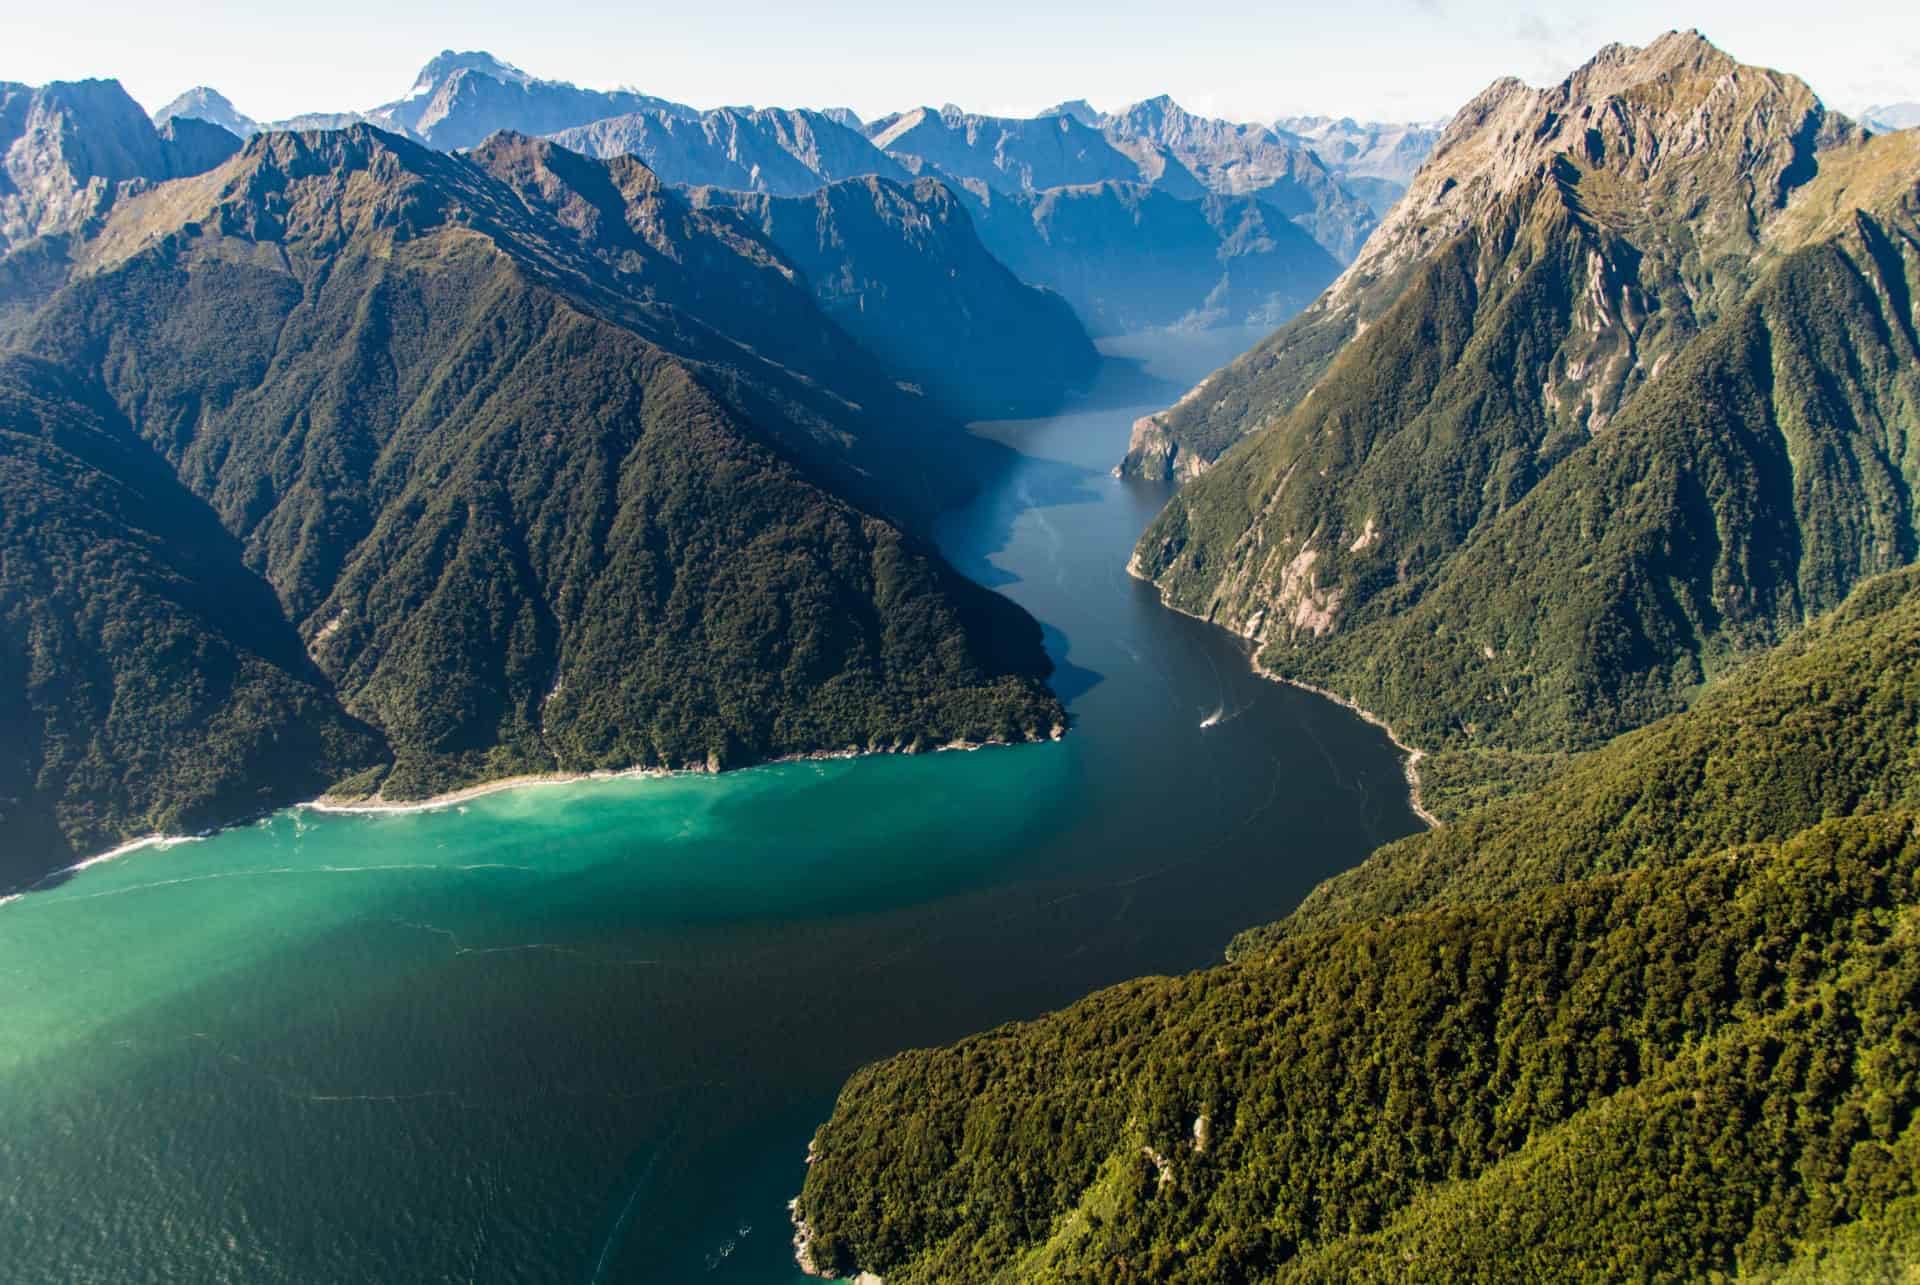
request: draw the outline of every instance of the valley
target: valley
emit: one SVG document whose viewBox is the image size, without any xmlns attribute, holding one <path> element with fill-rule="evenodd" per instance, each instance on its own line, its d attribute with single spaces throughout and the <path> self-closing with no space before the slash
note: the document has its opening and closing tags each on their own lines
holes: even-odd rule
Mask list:
<svg viewBox="0 0 1920 1285">
<path fill-rule="evenodd" d="M 1142 405 L 985 427 L 1019 453 L 998 482 L 940 522 L 940 546 L 958 568 L 1032 612 L 1044 628 L 1073 730 L 1058 743 L 957 753 L 792 763 L 727 773 L 525 787 L 426 812 L 349 816 L 298 809 L 196 841 L 130 853 L 0 906 L 9 1054 L 0 1065 L 0 1170 L 41 1176 L 0 1232 L 0 1255 L 28 1279 L 119 1278 L 410 1278 L 794 1281 L 786 1205 L 805 1173 L 806 1140 L 844 1077 L 868 1059 L 1062 1005 L 1100 984 L 1212 962 L 1231 933 L 1277 913 L 1382 842 L 1413 830 L 1397 753 L 1380 732 L 1326 701 L 1258 679 L 1228 635 L 1165 610 L 1120 564 L 1166 489 L 1111 479 L 1104 469 Z M 1175 383 L 1196 377 L 1253 338 L 1233 333 L 1107 345 Z M 218 1229 L 244 1223 L 248 1235 L 229 1246 Z"/>
<path fill-rule="evenodd" d="M 1793 72 L 1743 60 L 1694 29 L 1603 45 L 1536 77 L 1548 34 L 1482 33 L 1519 63 L 1455 85 L 1432 14 L 1404 18 L 1401 118 L 1190 112 L 1168 93 L 980 112 L 915 77 L 886 111 L 733 105 L 682 80 L 599 89 L 447 47 L 395 98 L 304 105 L 226 64 L 276 120 L 202 82 L 150 114 L 112 78 L 0 84 L 0 968 L 0 1262 L 16 1280 L 860 1281 L 863 1285 L 1614 1279 L 1907 1280 L 1920 1260 L 1920 514 L 1920 132 L 1905 81 L 1856 75 L 1850 115 Z M 1216 48 L 1188 103 L 1246 102 Z"/>
</svg>

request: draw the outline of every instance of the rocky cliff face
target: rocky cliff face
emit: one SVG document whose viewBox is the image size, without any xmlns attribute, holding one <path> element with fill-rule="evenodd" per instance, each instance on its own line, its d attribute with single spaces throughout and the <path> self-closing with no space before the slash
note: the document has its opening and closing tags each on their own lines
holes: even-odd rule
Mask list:
<svg viewBox="0 0 1920 1285">
<path fill-rule="evenodd" d="M 194 122 L 183 122 L 178 129 L 159 131 L 116 80 L 57 82 L 41 87 L 0 83 L 0 255 L 32 238 L 78 231 L 104 214 L 118 198 L 147 184 L 201 172 L 229 156 L 240 146 L 237 139 Z"/>
</svg>

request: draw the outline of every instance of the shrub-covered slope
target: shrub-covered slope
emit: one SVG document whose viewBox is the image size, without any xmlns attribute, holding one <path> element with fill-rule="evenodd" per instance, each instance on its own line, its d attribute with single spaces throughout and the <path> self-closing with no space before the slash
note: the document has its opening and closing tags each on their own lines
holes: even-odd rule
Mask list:
<svg viewBox="0 0 1920 1285">
<path fill-rule="evenodd" d="M 815 1264 L 832 1271 L 873 1270 L 891 1281 L 1525 1280 L 1813 1272 L 1819 1263 L 1884 1261 L 1918 1251 L 1910 1209 L 1920 1183 L 1920 951 L 1920 840 L 1912 811 L 1912 719 L 1920 581 L 1905 574 L 1866 586 L 1841 614 L 1671 722 L 1584 758 L 1538 798 L 1489 808 L 1458 827 L 1398 844 L 1312 900 L 1277 932 L 1243 935 L 1230 964 L 1184 977 L 1130 982 L 1039 1020 L 883 1062 L 856 1075 L 820 1133 L 798 1211 Z"/>
</svg>

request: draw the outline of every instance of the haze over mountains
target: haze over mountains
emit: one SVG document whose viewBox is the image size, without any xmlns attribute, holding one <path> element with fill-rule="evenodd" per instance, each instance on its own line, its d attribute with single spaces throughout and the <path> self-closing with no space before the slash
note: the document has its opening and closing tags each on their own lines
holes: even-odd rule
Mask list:
<svg viewBox="0 0 1920 1285">
<path fill-rule="evenodd" d="M 1398 193 L 1395 168 L 1431 131 L 1350 125 L 1323 145 L 1343 159 L 1324 162 L 1308 139 L 1270 128 L 1195 118 L 1164 97 L 1112 113 L 1050 113 L 1031 120 L 978 116 L 956 107 L 918 108 L 867 123 L 846 112 L 734 108 L 702 111 L 627 91 L 601 92 L 534 78 L 489 54 L 444 52 L 425 66 L 407 96 L 368 111 L 303 117 L 278 127 L 332 127 L 359 119 L 447 150 L 471 146 L 497 128 L 553 137 L 568 148 L 603 157 L 633 154 L 670 183 L 797 197 L 848 177 L 936 178 L 960 193 L 990 250 L 1025 280 L 1061 292 L 1096 334 L 1175 325 L 1274 325 L 1301 309 L 1339 271 Z M 158 115 L 209 120 L 242 135 L 261 127 L 204 86 L 181 95 Z"/>
<path fill-rule="evenodd" d="M 1902 102 L 1868 107 L 1861 112 L 1861 122 L 1870 128 L 1886 132 L 1920 127 L 1920 102 Z"/>
</svg>

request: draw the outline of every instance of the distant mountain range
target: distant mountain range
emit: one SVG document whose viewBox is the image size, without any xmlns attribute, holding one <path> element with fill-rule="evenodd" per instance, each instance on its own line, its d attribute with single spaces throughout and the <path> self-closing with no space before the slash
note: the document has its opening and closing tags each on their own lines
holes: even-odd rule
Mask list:
<svg viewBox="0 0 1920 1285">
<path fill-rule="evenodd" d="M 1347 191 L 1367 201 L 1378 215 L 1384 216 L 1402 194 L 1436 144 L 1447 122 L 1401 123 L 1357 122 L 1349 118 L 1303 116 L 1280 119 L 1273 124 L 1276 132 L 1311 150 Z"/>
<path fill-rule="evenodd" d="M 119 195 L 145 185 L 204 172 L 239 150 L 238 138 L 195 118 L 169 119 L 158 128 L 114 80 L 91 80 L 36 87 L 0 82 L 0 254 L 37 236 L 65 231 L 102 215 Z"/>
<path fill-rule="evenodd" d="M 162 109 L 157 119 L 203 119 L 243 136 L 264 128 L 332 128 L 360 120 L 445 150 L 473 146 L 497 129 L 551 136 L 568 148 L 601 157 L 635 155 L 669 183 L 798 197 L 848 177 L 937 178 L 961 194 L 990 248 L 1028 281 L 1061 292 L 1096 334 L 1175 325 L 1271 325 L 1291 315 L 1337 274 L 1397 195 L 1433 130 L 1340 123 L 1318 140 L 1279 129 L 1194 117 L 1163 96 L 1108 115 L 1078 102 L 1031 119 L 981 116 L 953 107 L 916 109 L 864 123 L 852 112 L 726 108 L 704 111 L 629 91 L 600 92 L 536 78 L 487 53 L 445 51 L 425 65 L 406 96 L 364 112 L 314 115 L 263 125 L 241 114 L 215 90 L 196 87 Z M 1284 221 L 1308 234 L 1302 239 L 1280 228 Z"/>
</svg>

